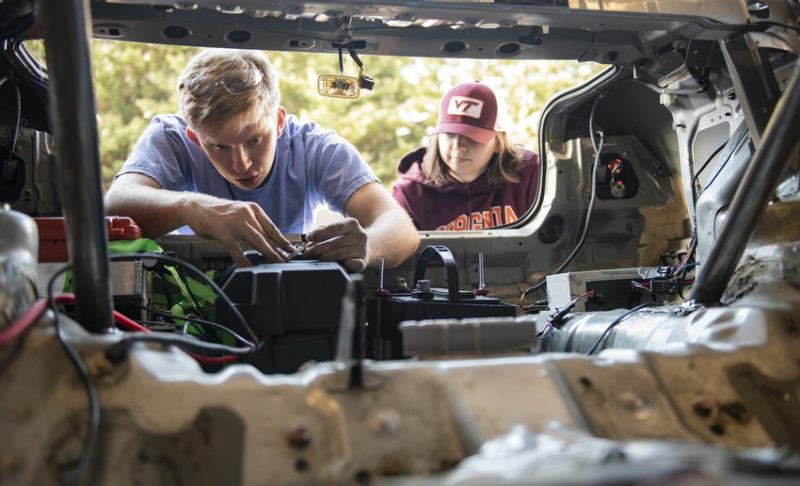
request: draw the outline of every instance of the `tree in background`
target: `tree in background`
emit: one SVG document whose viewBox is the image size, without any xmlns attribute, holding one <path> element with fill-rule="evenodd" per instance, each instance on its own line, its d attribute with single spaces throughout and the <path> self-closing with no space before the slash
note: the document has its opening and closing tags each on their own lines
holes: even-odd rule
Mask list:
<svg viewBox="0 0 800 486">
<path fill-rule="evenodd" d="M 375 79 L 374 91 L 363 91 L 357 100 L 320 97 L 315 90 L 319 74 L 339 73 L 338 54 L 267 52 L 279 73 L 283 104 L 288 112 L 334 130 L 357 147 L 387 188 L 394 182 L 396 166 L 402 156 L 425 143 L 430 130 L 436 122 L 441 95 L 454 85 L 464 81 L 481 81 L 491 85 L 506 108 L 506 126 L 512 141 L 537 151 L 538 119 L 546 102 L 555 93 L 576 85 L 598 73 L 603 67 L 595 64 L 558 61 L 537 61 L 485 60 L 362 56 L 364 71 Z M 92 50 L 104 186 L 108 186 L 153 116 L 178 111 L 177 76 L 199 48 L 93 40 Z M 344 74 L 355 74 L 356 66 L 347 58 Z M 29 48 L 42 60 L 44 52 L 33 43 Z"/>
</svg>

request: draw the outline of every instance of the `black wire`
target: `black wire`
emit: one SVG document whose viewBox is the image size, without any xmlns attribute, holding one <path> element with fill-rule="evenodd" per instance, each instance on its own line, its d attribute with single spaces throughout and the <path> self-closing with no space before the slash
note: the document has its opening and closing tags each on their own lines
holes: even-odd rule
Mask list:
<svg viewBox="0 0 800 486">
<path fill-rule="evenodd" d="M 715 149 L 712 153 L 701 166 L 694 176 L 692 180 L 692 189 L 694 193 L 696 185 L 698 179 L 700 175 L 714 158 L 727 146 L 729 142 L 727 141 Z M 697 196 L 695 194 L 695 203 Z"/>
<path fill-rule="evenodd" d="M 144 305 L 137 302 L 129 302 L 127 305 L 147 311 L 152 314 L 172 319 L 174 323 L 160 322 L 158 323 L 175 327 L 174 319 L 178 319 L 201 324 L 208 323 L 219 326 L 228 332 L 238 337 L 241 337 L 237 334 L 232 332 L 229 328 L 213 322 L 189 316 L 185 316 L 181 317 L 166 311 L 164 311 L 154 307 Z M 201 328 L 205 337 L 212 338 L 213 336 L 207 333 L 205 329 Z M 243 339 L 246 344 L 251 342 Z"/>
<path fill-rule="evenodd" d="M 711 186 L 717 177 L 722 171 L 722 170 L 733 157 L 740 149 L 742 146 L 750 137 L 746 136 L 749 132 L 745 130 L 733 149 L 719 166 L 712 176 L 707 180 L 702 189 L 700 193 L 702 194 L 707 188 Z"/>
<path fill-rule="evenodd" d="M 89 417 L 89 426 L 78 461 L 66 484 L 79 484 L 87 469 L 97 438 L 100 422 L 100 404 L 98 395 L 86 366 L 67 339 L 62 323 L 55 298 L 54 286 L 57 279 L 72 267 L 68 264 L 52 275 L 48 282 L 47 289 L 48 301 L 54 312 L 54 322 L 57 337 L 84 385 L 88 397 Z M 135 342 L 155 342 L 163 344 L 172 344 L 180 347 L 202 352 L 210 351 L 238 355 L 248 354 L 254 351 L 257 347 L 238 348 L 212 343 L 207 343 L 170 335 L 169 334 L 139 334 L 131 335 L 114 344 L 107 350 L 107 354 L 129 349 L 130 345 Z M 224 299 L 252 335 L 252 331 L 238 310 L 220 288 L 209 278 L 195 267 L 183 261 L 163 255 L 153 254 L 115 255 L 111 260 L 122 261 L 130 259 L 138 260 L 145 257 L 168 262 L 174 265 L 181 265 L 192 273 L 204 280 Z"/>
<path fill-rule="evenodd" d="M 176 324 L 155 320 L 137 320 L 136 322 L 142 325 L 152 331 L 162 331 L 167 332 L 175 330 L 177 326 Z M 187 322 L 186 325 L 192 324 Z"/>
<path fill-rule="evenodd" d="M 759 21 L 757 22 L 753 22 L 753 25 L 762 25 L 782 27 L 788 29 L 793 30 L 796 32 L 800 32 L 800 26 L 793 26 L 773 21 Z"/>
<path fill-rule="evenodd" d="M 67 484 L 79 484 L 85 473 L 97 439 L 100 421 L 100 407 L 98 395 L 85 364 L 67 339 L 59 314 L 54 292 L 54 287 L 56 279 L 70 269 L 71 265 L 67 265 L 52 275 L 48 282 L 47 289 L 48 301 L 54 313 L 54 321 L 57 337 L 65 351 L 84 385 L 88 397 L 89 415 L 89 428 L 82 447 L 78 462 L 71 474 Z"/>
<path fill-rule="evenodd" d="M 244 344 L 254 348 L 258 345 L 250 341 L 223 325 L 212 321 L 186 316 L 182 317 L 173 315 L 169 313 L 145 306 L 139 306 L 142 308 L 153 313 L 174 319 L 183 320 L 188 322 L 211 327 L 222 330 Z M 167 323 L 156 321 L 140 320 L 139 323 L 144 324 L 167 324 Z"/>
<path fill-rule="evenodd" d="M 622 314 L 609 324 L 600 337 L 594 344 L 586 354 L 590 355 L 594 353 L 614 327 L 618 325 L 621 321 L 642 309 L 647 307 L 660 306 L 661 304 L 657 302 L 647 302 L 640 304 L 633 308 Z"/>
<path fill-rule="evenodd" d="M 597 171 L 601 152 L 598 151 L 594 162 L 592 166 L 592 187 L 590 201 L 586 214 L 581 236 L 578 242 L 572 251 L 567 257 L 559 266 L 558 268 L 551 272 L 551 275 L 560 273 L 572 260 L 581 248 L 585 241 L 590 223 L 592 211 L 596 198 L 596 187 Z M 546 277 L 533 286 L 525 290 L 522 295 L 523 298 L 529 294 L 543 287 L 546 283 Z M 604 136 L 601 135 L 599 148 L 601 151 L 604 144 Z"/>
<path fill-rule="evenodd" d="M 10 159 L 14 152 L 16 147 L 19 133 L 21 118 L 21 94 L 18 85 L 10 75 L 0 79 L 0 87 L 8 81 L 12 81 L 16 102 L 16 119 L 10 142 L 9 151 L 8 155 Z"/>
<path fill-rule="evenodd" d="M 199 314 L 202 319 L 207 320 L 207 317 L 204 313 L 199 303 L 191 289 L 188 279 L 185 274 L 179 266 L 176 270 L 180 278 L 186 287 L 190 299 L 195 309 Z"/>
<path fill-rule="evenodd" d="M 363 69 L 363 63 L 354 48 L 348 47 L 347 48 L 348 52 L 350 56 L 357 65 L 359 68 Z"/>
<path fill-rule="evenodd" d="M 166 301 L 167 308 L 173 308 L 175 304 L 172 298 L 170 287 L 164 274 L 163 268 L 159 266 L 151 270 L 158 278 L 161 284 Z M 157 314 L 167 317 L 174 317 L 174 315 L 168 312 L 161 311 L 155 308 L 143 305 L 137 302 L 131 301 L 126 304 Z M 206 338 L 211 338 L 212 337 L 204 328 L 200 328 Z M 197 309 L 204 318 L 206 317 L 199 308 Z M 188 288 L 188 284 L 184 276 L 184 281 Z M 179 275 L 184 275 L 181 271 Z"/>
<path fill-rule="evenodd" d="M 695 234 L 690 241 L 689 247 L 687 250 L 688 254 L 685 258 L 686 262 L 681 270 L 681 274 L 678 278 L 680 282 L 680 280 L 684 280 L 688 272 L 690 264 L 689 262 L 693 259 L 693 253 L 695 252 L 698 241 Z"/>
<path fill-rule="evenodd" d="M 559 273 L 570 263 L 582 246 L 588 233 L 592 212 L 596 199 L 597 175 L 602 148 L 605 140 L 605 136 L 603 132 L 599 130 L 600 138 L 599 146 L 596 144 L 594 136 L 594 115 L 599 102 L 604 97 L 600 95 L 595 100 L 592 106 L 589 119 L 589 129 L 591 142 L 595 152 L 595 159 L 592 165 L 591 194 L 590 201 L 587 209 L 582 232 L 579 240 L 574 249 L 557 269 L 551 272 L 551 275 Z M 546 284 L 546 276 L 536 284 L 523 291 L 521 298 L 539 289 Z"/>
<path fill-rule="evenodd" d="M 170 288 L 168 284 L 164 275 L 164 272 L 162 268 L 157 268 L 153 270 L 155 274 L 159 277 L 159 280 L 162 286 L 167 304 L 168 308 L 173 308 L 174 302 L 171 295 Z"/>
<path fill-rule="evenodd" d="M 731 146 L 731 141 L 727 141 L 710 155 L 693 177 L 691 188 L 695 204 L 700 194 L 713 183 L 717 176 L 734 155 L 738 152 L 744 142 L 747 138 L 748 131 L 744 128 L 747 126 L 743 124 L 735 131 L 733 140 L 734 144 Z M 724 159 L 718 170 L 706 182 L 698 195 L 696 186 L 699 176 L 719 152 L 726 147 L 731 147 L 731 151 L 724 155 Z"/>
<path fill-rule="evenodd" d="M 699 196 L 713 183 L 717 176 L 737 152 L 747 138 L 748 131 L 746 129 L 746 124 L 742 123 L 738 129 L 734 132 L 735 143 L 727 154 L 724 155 L 724 160 L 717 170 L 704 185 L 698 195 L 696 186 L 699 175 L 706 167 L 723 148 L 730 146 L 730 141 L 727 142 L 713 152 L 694 175 L 691 182 L 690 186 L 694 209 L 691 219 L 692 242 L 697 245 L 697 211 L 696 207 Z M 689 245 L 693 248 L 693 244 Z"/>
<path fill-rule="evenodd" d="M 133 253 L 131 254 L 117 254 L 110 257 L 110 261 L 140 261 L 146 259 L 152 259 L 170 264 L 174 266 L 181 266 L 187 270 L 193 275 L 208 284 L 226 304 L 237 319 L 247 332 L 254 343 L 258 343 L 259 339 L 254 333 L 250 326 L 239 310 L 219 286 L 203 272 L 193 265 L 180 259 L 161 254 L 153 253 Z"/>
</svg>

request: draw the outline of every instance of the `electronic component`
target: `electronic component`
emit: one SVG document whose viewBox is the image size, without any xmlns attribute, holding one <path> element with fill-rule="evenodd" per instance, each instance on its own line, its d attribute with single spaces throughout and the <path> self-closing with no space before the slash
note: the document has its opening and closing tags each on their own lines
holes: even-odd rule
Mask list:
<svg viewBox="0 0 800 486">
<path fill-rule="evenodd" d="M 302 242 L 298 243 L 294 243 L 292 252 L 288 252 L 282 248 L 276 246 L 275 251 L 279 253 L 286 261 L 291 261 L 297 259 L 302 259 L 305 248 L 305 243 Z M 245 256 L 250 262 L 251 264 L 256 265 L 270 262 L 261 253 L 256 250 L 248 250 L 244 252 Z"/>
<path fill-rule="evenodd" d="M 621 158 L 616 158 L 607 163 L 608 176 L 610 180 L 609 183 L 609 187 L 610 195 L 614 198 L 623 198 L 627 195 L 627 190 L 623 176 L 624 164 Z"/>
<path fill-rule="evenodd" d="M 242 313 L 254 333 L 262 342 L 259 351 L 243 358 L 242 362 L 248 362 L 267 373 L 293 373 L 306 361 L 331 361 L 335 356 L 337 330 L 339 326 L 342 301 L 350 278 L 338 263 L 309 260 L 295 260 L 287 263 L 269 263 L 236 269 L 222 287 L 224 291 Z M 215 317 L 218 322 L 240 333 L 245 331 L 227 306 L 218 299 L 216 305 Z"/>
<path fill-rule="evenodd" d="M 136 319 L 145 319 L 149 316 L 142 308 L 149 305 L 152 296 L 151 275 L 145 270 L 140 262 L 128 261 L 124 262 L 112 262 L 109 267 L 115 309 L 127 316 Z M 69 259 L 64 217 L 34 217 L 38 232 L 38 261 L 40 265 L 41 276 L 38 282 L 39 292 L 46 292 L 46 283 L 52 274 L 63 266 Z M 109 241 L 134 240 L 141 238 L 141 229 L 130 217 L 106 216 L 105 221 Z M 64 280 L 60 278 L 57 282 L 59 288 L 63 288 Z M 67 286 L 71 289 L 71 282 Z"/>
<path fill-rule="evenodd" d="M 323 96 L 350 99 L 358 98 L 360 91 L 360 84 L 358 78 L 350 76 L 329 74 L 319 75 L 317 89 L 319 94 Z"/>
<path fill-rule="evenodd" d="M 376 297 L 367 299 L 368 337 L 368 357 L 379 360 L 388 359 L 399 359 L 404 357 L 402 336 L 399 327 L 400 322 L 436 319 L 460 319 L 472 317 L 512 317 L 516 315 L 517 306 L 509 304 L 504 304 L 497 298 L 485 296 L 485 286 L 479 294 L 459 289 L 458 270 L 454 259 L 449 249 L 443 246 L 429 246 L 423 250 L 417 264 L 414 280 L 416 284 L 414 289 L 407 292 L 390 291 L 380 288 L 381 292 L 376 292 Z M 424 278 L 427 265 L 435 257 L 446 267 L 448 289 L 431 288 L 431 281 Z"/>
<path fill-rule="evenodd" d="M 607 153 L 602 156 L 600 168 L 604 173 L 597 181 L 597 197 L 603 200 L 616 199 L 631 199 L 637 195 L 639 187 L 639 181 L 633 167 L 633 163 L 626 159 L 624 155 L 615 153 Z"/>
<path fill-rule="evenodd" d="M 65 228 L 65 221 L 63 217 L 38 217 L 34 219 L 38 228 L 39 238 L 39 244 L 38 259 L 40 263 L 57 262 L 66 262 L 69 258 Z M 109 240 L 135 240 L 141 238 L 141 229 L 130 217 L 106 216 L 105 220 Z"/>
<path fill-rule="evenodd" d="M 53 215 L 61 213 L 61 206 L 56 189 L 54 145 L 52 136 L 45 132 L 23 128 L 19 129 L 18 138 L 13 150 L 5 144 L 10 136 L 8 127 L 0 127 L 0 154 L 5 155 L 0 157 L 0 202 L 9 202 L 12 208 L 30 215 Z"/>
<path fill-rule="evenodd" d="M 640 273 L 640 279 L 631 281 L 631 284 L 635 290 L 647 295 L 651 295 L 653 299 L 666 301 L 670 296 L 681 295 L 684 289 L 692 285 L 694 281 L 693 274 L 693 268 L 695 264 L 691 257 L 693 251 L 691 250 L 684 255 L 680 263 L 676 267 L 668 266 L 661 266 L 648 270 L 642 270 Z"/>
<path fill-rule="evenodd" d="M 359 97 L 361 89 L 372 90 L 375 83 L 374 79 L 363 72 L 363 63 L 359 57 L 354 47 L 351 43 L 343 43 L 345 44 L 334 43 L 334 47 L 338 47 L 339 53 L 339 74 L 323 74 L 318 77 L 317 86 L 318 94 L 323 96 L 350 99 L 355 99 Z M 360 69 L 357 77 L 349 76 L 344 75 L 343 52 L 346 48 L 350 56 Z"/>
<path fill-rule="evenodd" d="M 641 294 L 632 288 L 631 281 L 642 278 L 641 269 L 635 268 L 624 268 L 618 269 L 561 273 L 548 276 L 546 280 L 549 308 L 553 311 L 570 305 L 575 297 L 595 290 L 594 298 L 575 301 L 574 311 L 579 312 L 614 309 L 622 307 L 631 308 L 638 304 L 641 298 Z"/>
</svg>

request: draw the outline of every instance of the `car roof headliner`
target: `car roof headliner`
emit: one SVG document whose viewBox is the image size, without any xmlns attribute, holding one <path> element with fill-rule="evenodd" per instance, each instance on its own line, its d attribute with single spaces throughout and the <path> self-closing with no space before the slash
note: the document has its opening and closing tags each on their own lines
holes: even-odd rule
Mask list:
<svg viewBox="0 0 800 486">
<path fill-rule="evenodd" d="M 361 54 L 443 57 L 518 59 L 566 59 L 621 64 L 651 58 L 678 39 L 719 40 L 735 32 L 762 27 L 748 23 L 746 12 L 741 12 L 738 3 L 725 0 L 703 2 L 671 1 L 625 1 L 609 2 L 617 11 L 604 10 L 603 2 L 561 0 L 509 2 L 472 1 L 382 2 L 363 0 L 328 2 L 310 2 L 255 0 L 239 0 L 234 3 L 217 0 L 172 1 L 158 0 L 92 0 L 91 5 L 94 36 L 131 41 L 194 46 L 250 48 L 278 51 L 336 52 L 339 45 L 349 45 Z M 682 14 L 690 9 L 695 15 Z"/>
</svg>

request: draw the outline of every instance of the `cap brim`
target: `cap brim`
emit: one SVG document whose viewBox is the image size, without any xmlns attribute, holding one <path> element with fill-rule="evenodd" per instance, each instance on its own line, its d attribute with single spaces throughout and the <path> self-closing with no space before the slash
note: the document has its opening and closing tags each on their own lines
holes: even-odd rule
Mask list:
<svg viewBox="0 0 800 486">
<path fill-rule="evenodd" d="M 479 143 L 484 144 L 491 142 L 497 133 L 495 131 L 470 125 L 461 123 L 441 123 L 433 129 L 433 134 L 446 133 L 450 133 L 463 135 Z"/>
</svg>

